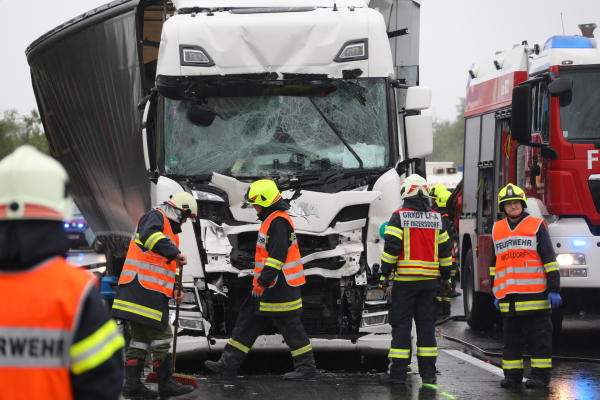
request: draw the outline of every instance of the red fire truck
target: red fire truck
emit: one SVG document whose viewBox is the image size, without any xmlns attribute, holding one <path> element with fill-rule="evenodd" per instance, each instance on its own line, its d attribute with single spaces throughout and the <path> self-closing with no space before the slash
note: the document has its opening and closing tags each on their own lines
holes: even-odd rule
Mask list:
<svg viewBox="0 0 600 400">
<path fill-rule="evenodd" d="M 600 308 L 600 51 L 593 36 L 594 24 L 579 25 L 583 35 L 550 37 L 542 48 L 523 43 L 509 50 L 496 53 L 494 59 L 471 66 L 467 91 L 465 117 L 464 179 L 461 192 L 462 210 L 455 216 L 459 229 L 460 262 L 465 314 L 470 327 L 484 329 L 492 325 L 497 315 L 493 307 L 488 267 L 492 257 L 491 232 L 494 221 L 502 217 L 498 212 L 497 195 L 499 189 L 510 181 L 525 189 L 528 197 L 527 211 L 546 220 L 560 267 L 564 312 L 597 312 Z M 560 329 L 563 314 L 554 316 L 556 328 Z"/>
</svg>

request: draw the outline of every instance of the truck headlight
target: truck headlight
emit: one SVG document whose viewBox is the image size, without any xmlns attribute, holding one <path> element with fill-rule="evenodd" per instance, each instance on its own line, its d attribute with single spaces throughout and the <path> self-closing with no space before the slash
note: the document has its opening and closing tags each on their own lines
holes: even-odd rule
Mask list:
<svg viewBox="0 0 600 400">
<path fill-rule="evenodd" d="M 185 45 L 180 45 L 180 64 L 183 66 L 194 66 L 207 67 L 214 66 L 215 64 L 208 54 L 203 48 L 199 46 Z"/>
<path fill-rule="evenodd" d="M 580 253 L 563 253 L 557 255 L 556 259 L 560 266 L 585 265 L 586 265 L 586 259 L 584 254 Z"/>
<path fill-rule="evenodd" d="M 334 60 L 336 62 L 345 62 L 350 61 L 363 60 L 368 58 L 368 39 L 361 39 L 359 40 L 354 40 L 346 42 L 338 53 Z"/>
</svg>

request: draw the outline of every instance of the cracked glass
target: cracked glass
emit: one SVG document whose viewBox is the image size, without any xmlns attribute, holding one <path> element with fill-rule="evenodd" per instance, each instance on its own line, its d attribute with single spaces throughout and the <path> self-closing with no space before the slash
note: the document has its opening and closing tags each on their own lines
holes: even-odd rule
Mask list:
<svg viewBox="0 0 600 400">
<path fill-rule="evenodd" d="M 348 170 L 360 168 L 362 162 L 362 169 L 380 169 L 389 165 L 389 134 L 394 131 L 388 126 L 386 81 L 382 78 L 364 79 L 328 81 L 329 90 L 309 96 L 278 95 L 234 97 L 207 97 L 190 100 L 176 100 L 165 98 L 165 172 L 169 174 L 191 176 L 217 172 L 238 177 L 274 176 L 283 174 L 316 173 L 328 170 Z M 298 84 L 311 85 L 314 81 Z"/>
</svg>

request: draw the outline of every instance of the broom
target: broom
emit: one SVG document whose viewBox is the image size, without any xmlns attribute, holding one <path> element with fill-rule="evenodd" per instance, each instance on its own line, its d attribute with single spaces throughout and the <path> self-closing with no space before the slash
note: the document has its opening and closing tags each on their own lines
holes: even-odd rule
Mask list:
<svg viewBox="0 0 600 400">
<path fill-rule="evenodd" d="M 189 385 L 195 388 L 198 388 L 198 381 L 194 376 L 175 372 L 176 370 L 177 343 L 179 324 L 179 319 L 180 303 L 176 299 L 175 318 L 173 323 L 174 329 L 173 347 L 172 356 L 172 378 L 176 381 L 184 385 Z M 182 277 L 182 265 L 179 268 L 176 287 L 180 294 L 183 294 Z M 146 381 L 154 383 L 158 381 L 155 371 L 148 374 Z"/>
</svg>

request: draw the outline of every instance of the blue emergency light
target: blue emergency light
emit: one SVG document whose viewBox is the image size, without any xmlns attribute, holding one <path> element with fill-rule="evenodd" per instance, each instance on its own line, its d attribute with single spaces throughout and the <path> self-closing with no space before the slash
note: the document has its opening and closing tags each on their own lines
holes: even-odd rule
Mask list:
<svg viewBox="0 0 600 400">
<path fill-rule="evenodd" d="M 580 36 L 552 36 L 545 42 L 544 49 L 570 48 L 571 49 L 588 49 L 595 48 L 593 41 L 589 38 Z"/>
</svg>

